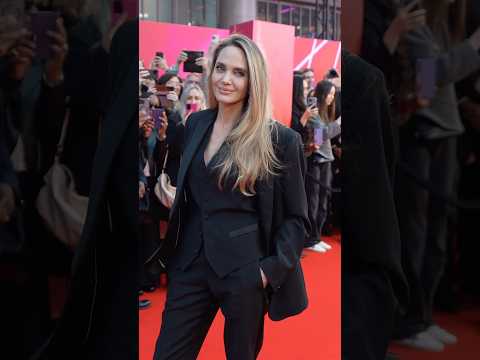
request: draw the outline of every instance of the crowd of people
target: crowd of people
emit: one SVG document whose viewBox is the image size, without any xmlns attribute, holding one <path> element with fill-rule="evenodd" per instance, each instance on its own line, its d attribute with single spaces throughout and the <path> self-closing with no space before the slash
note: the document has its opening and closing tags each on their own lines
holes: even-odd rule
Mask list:
<svg viewBox="0 0 480 360">
<path fill-rule="evenodd" d="M 479 219 L 476 205 L 468 205 L 458 199 L 478 200 L 479 155 L 478 148 L 479 101 L 480 37 L 480 10 L 478 2 L 458 0 L 448 1 L 388 1 L 366 0 L 363 35 L 360 57 L 383 71 L 391 101 L 390 110 L 398 154 L 394 180 L 395 202 L 400 233 L 402 268 L 409 286 L 409 299 L 398 312 L 391 339 L 404 346 L 424 350 L 440 352 L 458 341 L 456 334 L 436 323 L 434 313 L 435 306 L 445 310 L 455 310 L 461 304 L 462 294 L 478 295 L 478 281 L 472 276 L 478 267 L 474 255 L 479 248 L 471 230 Z"/>
<path fill-rule="evenodd" d="M 8 288 L 2 290 L 9 294 L 2 302 L 2 325 L 10 329 L 1 352 L 4 358 L 13 354 L 19 359 L 27 359 L 49 338 L 61 317 L 70 286 L 72 262 L 80 236 L 81 226 L 85 220 L 92 175 L 93 162 L 109 92 L 109 53 L 113 36 L 128 17 L 124 13 L 114 25 L 105 17 L 101 2 L 85 1 L 59 1 L 55 2 L 31 1 L 4 1 L 0 7 L 0 138 L 1 166 L 0 185 L 0 259 L 2 279 Z M 52 199 L 55 195 L 60 202 L 66 199 L 62 207 Z M 69 208 L 69 202 L 77 200 L 77 204 Z"/>
<path fill-rule="evenodd" d="M 159 178 L 162 173 L 167 175 L 171 186 L 175 189 L 177 176 L 184 145 L 184 134 L 185 126 L 190 114 L 207 109 L 206 80 L 206 74 L 208 67 L 208 57 L 197 58 L 196 63 L 203 68 L 203 73 L 190 73 L 183 79 L 178 73 L 182 65 L 186 60 L 186 54 L 182 52 L 174 66 L 168 67 L 165 59 L 157 54 L 152 61 L 149 68 L 145 68 L 143 61 L 139 59 L 139 195 L 140 231 L 141 245 L 140 270 L 141 276 L 139 294 L 146 292 L 153 292 L 160 284 L 160 275 L 164 270 L 155 256 L 162 244 L 168 225 L 169 209 L 172 203 L 161 199 Z M 144 309 L 150 305 L 150 301 L 142 298 L 139 302 L 139 308 Z"/>
</svg>

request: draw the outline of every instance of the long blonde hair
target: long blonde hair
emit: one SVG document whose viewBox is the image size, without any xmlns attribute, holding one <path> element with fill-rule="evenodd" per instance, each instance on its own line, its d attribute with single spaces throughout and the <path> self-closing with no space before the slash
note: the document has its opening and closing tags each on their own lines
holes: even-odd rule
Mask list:
<svg viewBox="0 0 480 360">
<path fill-rule="evenodd" d="M 226 179 L 232 175 L 236 177 L 233 189 L 238 188 L 244 195 L 251 196 L 256 193 L 255 188 L 256 181 L 263 180 L 272 175 L 276 175 L 276 171 L 281 167 L 275 154 L 272 139 L 272 110 L 269 87 L 269 80 L 266 62 L 259 47 L 245 35 L 233 34 L 220 42 L 214 51 L 208 80 L 209 108 L 218 108 L 218 103 L 213 91 L 212 76 L 219 54 L 225 47 L 232 46 L 239 48 L 245 56 L 248 69 L 248 90 L 240 118 L 226 139 L 227 149 L 226 155 L 218 166 L 219 172 L 218 184 L 220 188 Z"/>
</svg>

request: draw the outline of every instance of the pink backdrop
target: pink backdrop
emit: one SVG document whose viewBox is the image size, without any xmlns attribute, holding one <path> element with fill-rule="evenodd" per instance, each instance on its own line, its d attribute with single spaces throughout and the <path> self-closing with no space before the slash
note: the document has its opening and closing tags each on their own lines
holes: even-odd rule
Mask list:
<svg viewBox="0 0 480 360">
<path fill-rule="evenodd" d="M 221 38 L 225 38 L 230 34 L 230 30 L 173 24 L 142 20 L 140 23 L 140 46 L 139 50 L 140 56 L 147 68 L 157 51 L 163 52 L 169 66 L 174 65 L 179 54 L 183 50 L 202 51 L 206 54 L 213 34 L 217 34 Z M 179 74 L 182 78 L 186 76 L 181 65 Z"/>
<path fill-rule="evenodd" d="M 270 86 L 273 106 L 274 118 L 288 126 L 290 125 L 291 119 L 292 90 L 293 84 L 292 70 L 293 66 L 293 60 L 292 55 L 294 51 L 294 28 L 291 26 L 280 24 L 261 21 L 251 21 L 243 24 L 236 25 L 231 28 L 231 32 L 241 33 L 253 39 L 259 46 L 263 52 L 269 67 L 270 82 Z M 282 39 L 280 47 L 278 39 Z"/>
<path fill-rule="evenodd" d="M 261 21 L 251 21 L 233 26 L 230 30 L 165 23 L 141 20 L 140 25 L 140 57 L 148 67 L 156 51 L 163 52 L 169 65 L 173 65 L 180 51 L 185 50 L 207 51 L 212 35 L 216 34 L 223 38 L 234 32 L 241 33 L 251 38 L 260 46 L 268 62 L 273 105 L 275 119 L 289 126 L 291 119 L 291 108 L 293 71 L 305 68 L 314 68 L 317 81 L 321 79 L 327 70 L 333 67 L 341 73 L 340 42 L 317 39 L 307 39 L 294 36 L 294 30 L 292 26 Z M 180 76 L 184 77 L 186 74 L 180 69 Z"/>
<path fill-rule="evenodd" d="M 313 68 L 316 76 L 316 81 L 320 80 L 327 71 L 332 68 L 335 68 L 340 75 L 341 71 L 341 43 L 336 41 L 332 41 L 317 39 L 308 39 L 297 37 L 295 40 L 294 63 L 294 70 L 299 70 L 305 68 Z"/>
</svg>

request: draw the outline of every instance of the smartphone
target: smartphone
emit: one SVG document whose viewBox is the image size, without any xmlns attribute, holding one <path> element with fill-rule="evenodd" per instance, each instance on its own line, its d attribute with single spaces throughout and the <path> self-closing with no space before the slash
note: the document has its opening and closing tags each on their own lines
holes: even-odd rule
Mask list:
<svg viewBox="0 0 480 360">
<path fill-rule="evenodd" d="M 203 67 L 198 65 L 196 65 L 195 60 L 199 58 L 204 56 L 204 52 L 202 51 L 192 51 L 184 50 L 184 51 L 187 55 L 187 60 L 184 62 L 183 67 L 183 71 L 186 72 L 203 73 Z"/>
<path fill-rule="evenodd" d="M 424 99 L 431 100 L 435 96 L 436 90 L 436 64 L 435 59 L 431 58 L 424 58 L 416 60 L 416 79 L 418 96 Z"/>
<path fill-rule="evenodd" d="M 164 84 L 160 85 L 156 85 L 156 90 L 159 92 L 166 93 L 171 91 L 175 91 L 175 88 L 171 86 L 167 86 Z"/>
<path fill-rule="evenodd" d="M 186 104 L 186 110 L 189 111 L 194 112 L 198 111 L 198 104 L 194 103 L 192 104 Z"/>
<path fill-rule="evenodd" d="M 320 128 L 314 128 L 314 141 L 316 145 L 322 145 L 324 141 L 323 132 L 324 134 L 324 128 L 322 127 L 318 127 Z"/>
<path fill-rule="evenodd" d="M 50 58 L 52 54 L 52 51 L 50 47 L 52 44 L 52 39 L 47 35 L 47 31 L 55 32 L 57 28 L 57 20 L 59 17 L 59 13 L 52 11 L 38 11 L 30 13 L 31 25 L 31 30 L 33 35 L 36 48 L 35 52 L 38 57 L 43 60 Z"/>
<path fill-rule="evenodd" d="M 307 107 L 317 106 L 317 98 L 315 97 L 308 97 L 307 100 Z"/>
<path fill-rule="evenodd" d="M 164 126 L 163 125 L 161 119 L 162 121 L 162 117 L 164 110 L 163 108 L 154 108 L 150 111 L 152 111 L 152 117 L 154 121 L 154 124 L 155 128 L 159 129 Z"/>
<path fill-rule="evenodd" d="M 168 100 L 166 96 L 166 94 L 157 94 L 158 99 L 161 106 L 161 107 L 165 108 L 168 107 Z"/>
</svg>

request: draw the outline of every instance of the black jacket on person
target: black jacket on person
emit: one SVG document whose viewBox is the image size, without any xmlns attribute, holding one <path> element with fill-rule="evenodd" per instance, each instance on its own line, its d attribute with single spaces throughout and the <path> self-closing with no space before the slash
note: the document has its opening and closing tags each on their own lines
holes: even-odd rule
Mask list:
<svg viewBox="0 0 480 360">
<path fill-rule="evenodd" d="M 304 180 L 305 172 L 305 164 L 300 136 L 292 130 L 273 122 L 272 131 L 276 153 L 284 168 L 280 175 L 260 182 L 256 185 L 258 203 L 259 229 L 262 246 L 266 257 L 260 260 L 260 266 L 269 280 L 271 290 L 268 313 L 272 320 L 278 320 L 298 314 L 307 307 L 307 298 L 303 275 L 299 259 L 303 248 L 305 235 L 309 228 Z M 186 206 L 185 197 L 185 179 L 193 157 L 208 129 L 217 116 L 215 108 L 192 114 L 186 123 L 185 136 L 185 146 L 177 180 L 177 191 L 175 200 L 170 213 L 170 221 L 165 243 L 161 250 L 160 259 L 165 265 L 173 254 L 179 239 L 181 239 L 182 223 L 185 219 L 184 215 Z M 211 221 L 214 227 L 216 221 L 222 221 L 211 214 Z M 235 222 L 232 218 L 231 228 L 235 231 Z M 230 234 L 226 233 L 225 238 Z"/>
<path fill-rule="evenodd" d="M 388 276 L 397 299 L 402 306 L 407 303 L 408 288 L 401 264 L 401 246 L 393 194 L 393 182 L 397 156 L 397 149 L 394 139 L 388 98 L 382 73 L 359 58 L 344 51 L 342 55 L 344 73 L 342 77 L 346 81 L 343 87 L 342 160 L 342 208 L 343 214 L 342 227 L 342 264 L 344 268 L 354 268 L 359 266 L 374 267 Z"/>
<path fill-rule="evenodd" d="M 380 71 L 359 58 L 344 51 L 342 55 L 343 82 L 342 163 L 342 199 L 341 204 L 342 220 L 342 359 L 380 360 L 385 358 L 394 327 L 394 321 L 396 314 L 408 305 L 408 288 L 401 262 L 401 245 L 393 192 L 393 183 L 397 152 L 394 139 L 388 99 L 383 75 Z"/>
<path fill-rule="evenodd" d="M 71 283 L 65 308 L 54 334 L 34 358 L 44 360 L 70 359 L 75 360 L 103 360 L 108 359 L 129 360 L 138 358 L 138 207 L 138 75 L 138 21 L 133 21 L 121 26 L 113 40 L 111 50 L 111 99 L 101 129 L 101 133 L 92 171 L 91 189 L 88 212 L 81 239 L 77 247 L 73 263 Z"/>
</svg>

